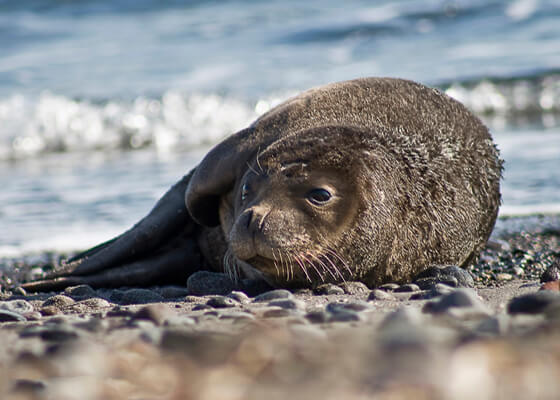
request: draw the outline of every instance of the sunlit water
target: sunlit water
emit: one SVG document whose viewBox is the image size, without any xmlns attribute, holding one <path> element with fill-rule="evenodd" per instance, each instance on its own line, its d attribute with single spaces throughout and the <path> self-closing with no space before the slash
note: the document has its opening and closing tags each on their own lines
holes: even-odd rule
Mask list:
<svg viewBox="0 0 560 400">
<path fill-rule="evenodd" d="M 292 0 L 260 2 L 246 0 L 213 2 L 140 1 L 36 1 L 22 2 L 0 1 L 0 256 L 52 249 L 59 250 L 85 248 L 123 231 L 148 212 L 160 195 L 199 161 L 212 144 L 241 128 L 274 105 L 303 89 L 327 82 L 365 76 L 395 76 L 417 80 L 440 88 L 467 105 L 487 122 L 506 162 L 501 215 L 560 212 L 560 9 L 554 1 L 403 1 L 297 2 Z"/>
</svg>

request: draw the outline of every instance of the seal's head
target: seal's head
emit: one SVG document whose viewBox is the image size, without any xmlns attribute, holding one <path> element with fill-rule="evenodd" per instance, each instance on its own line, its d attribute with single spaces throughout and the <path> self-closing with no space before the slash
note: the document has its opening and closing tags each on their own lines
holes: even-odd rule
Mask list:
<svg viewBox="0 0 560 400">
<path fill-rule="evenodd" d="M 351 278 L 353 266 L 342 249 L 346 248 L 352 227 L 366 208 L 361 193 L 363 164 L 356 155 L 355 145 L 359 142 L 358 132 L 351 129 L 336 127 L 322 127 L 308 130 L 279 140 L 254 158 L 230 195 L 223 197 L 220 206 L 220 222 L 229 246 L 225 259 L 225 268 L 235 276 L 240 269 L 247 275 L 255 273 L 274 286 L 308 286 L 316 282 L 339 281 Z"/>
</svg>

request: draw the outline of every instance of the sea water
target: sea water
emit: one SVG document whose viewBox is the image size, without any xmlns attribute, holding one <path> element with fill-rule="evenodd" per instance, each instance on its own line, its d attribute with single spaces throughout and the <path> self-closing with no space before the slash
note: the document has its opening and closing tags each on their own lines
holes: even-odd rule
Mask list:
<svg viewBox="0 0 560 400">
<path fill-rule="evenodd" d="M 437 87 L 464 103 L 487 123 L 505 161 L 502 216 L 560 212 L 560 8 L 556 1 L 521 0 L 439 1 L 258 1 L 88 0 L 69 2 L 54 0 L 0 1 L 0 257 L 47 250 L 69 250 L 85 248 L 122 232 L 147 213 L 167 188 L 196 165 L 211 146 L 283 100 L 307 88 L 329 82 L 365 76 L 392 76 L 416 80 Z"/>
</svg>

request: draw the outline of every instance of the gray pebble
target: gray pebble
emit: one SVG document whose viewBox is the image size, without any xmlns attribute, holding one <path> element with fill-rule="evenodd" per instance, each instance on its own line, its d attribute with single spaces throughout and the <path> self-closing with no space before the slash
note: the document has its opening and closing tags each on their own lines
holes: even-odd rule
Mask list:
<svg viewBox="0 0 560 400">
<path fill-rule="evenodd" d="M 80 301 L 76 304 L 81 304 L 91 308 L 104 308 L 109 307 L 112 305 L 108 301 L 102 298 L 94 297 L 90 298 L 88 298 Z"/>
<path fill-rule="evenodd" d="M 479 298 L 474 290 L 470 289 L 458 289 L 450 293 L 442 296 L 437 300 L 432 302 L 426 303 L 423 309 L 424 312 L 433 313 L 440 313 L 447 312 L 453 308 L 469 308 L 473 310 L 484 312 L 487 311 L 486 307 Z"/>
<path fill-rule="evenodd" d="M 293 310 L 282 308 L 272 308 L 268 310 L 267 310 L 262 313 L 263 318 L 277 318 L 288 317 L 294 315 L 294 314 Z"/>
<path fill-rule="evenodd" d="M 400 285 L 396 283 L 387 283 L 378 287 L 378 289 L 386 291 L 394 291 L 400 287 Z"/>
<path fill-rule="evenodd" d="M 542 274 L 540 278 L 540 282 L 545 283 L 551 281 L 555 281 L 560 280 L 560 261 L 556 260 L 553 264 L 548 267 Z"/>
<path fill-rule="evenodd" d="M 479 334 L 486 335 L 495 336 L 504 335 L 507 331 L 509 323 L 509 317 L 505 315 L 498 315 L 489 317 L 481 321 L 475 328 L 475 332 Z"/>
<path fill-rule="evenodd" d="M 81 285 L 69 287 L 64 290 L 64 294 L 75 299 L 81 299 L 86 298 L 97 297 L 97 294 L 91 286 L 83 284 L 85 285 Z"/>
<path fill-rule="evenodd" d="M 362 294 L 368 293 L 370 290 L 366 285 L 361 282 L 351 281 L 349 282 L 344 282 L 339 285 L 343 290 L 345 294 L 353 295 Z"/>
<path fill-rule="evenodd" d="M 49 306 L 53 306 L 60 309 L 64 307 L 75 303 L 74 299 L 70 297 L 63 295 L 56 295 L 51 297 L 50 297 L 43 302 L 42 306 L 44 307 Z"/>
<path fill-rule="evenodd" d="M 206 304 L 214 308 L 225 308 L 234 307 L 240 304 L 237 301 L 232 298 L 223 296 L 215 296 L 217 297 L 210 298 L 207 302 Z"/>
<path fill-rule="evenodd" d="M 249 297 L 244 293 L 239 291 L 232 291 L 231 293 L 226 296 L 229 297 L 242 304 L 247 304 L 251 301 Z"/>
<path fill-rule="evenodd" d="M 366 302 L 362 301 L 350 301 L 352 302 L 338 303 L 334 302 L 327 304 L 326 309 L 328 312 L 333 313 L 349 312 L 347 311 L 356 312 L 363 311 L 371 308 L 371 305 Z"/>
<path fill-rule="evenodd" d="M 187 290 L 190 295 L 200 296 L 205 295 L 225 295 L 236 289 L 236 285 L 227 274 L 207 271 L 198 271 L 190 276 L 187 281 Z"/>
<path fill-rule="evenodd" d="M 513 298 L 508 305 L 508 312 L 512 314 L 536 314 L 544 312 L 548 307 L 554 304 L 560 304 L 560 293 L 549 291 L 538 291 L 538 292 L 527 294 Z"/>
<path fill-rule="evenodd" d="M 133 319 L 138 320 L 147 320 L 152 322 L 156 325 L 162 325 L 167 318 L 170 314 L 169 309 L 165 305 L 161 304 L 151 304 L 141 308 L 133 315 Z"/>
<path fill-rule="evenodd" d="M 398 288 L 393 291 L 398 292 L 416 292 L 420 290 L 420 288 L 418 285 L 414 284 L 406 284 L 402 285 Z"/>
<path fill-rule="evenodd" d="M 152 290 L 135 288 L 124 291 L 120 300 L 119 303 L 124 305 L 135 304 L 143 304 L 159 302 L 163 301 L 165 299 L 160 295 Z"/>
<path fill-rule="evenodd" d="M 293 294 L 287 290 L 283 289 L 276 289 L 278 290 L 274 290 L 263 293 L 255 297 L 254 302 L 263 302 L 280 299 L 289 299 L 293 298 Z"/>
<path fill-rule="evenodd" d="M 344 294 L 344 290 L 340 287 L 336 285 L 329 283 L 324 284 L 320 285 L 313 289 L 313 293 L 316 295 L 340 295 Z"/>
<path fill-rule="evenodd" d="M 0 323 L 5 322 L 17 322 L 17 321 L 21 322 L 26 321 L 26 318 L 22 315 L 18 313 L 11 311 L 3 309 L 0 309 Z"/>
<path fill-rule="evenodd" d="M 6 310 L 21 314 L 29 313 L 34 311 L 34 307 L 28 301 L 19 299 L 19 300 L 4 301 L 0 302 L 0 310 Z"/>
<path fill-rule="evenodd" d="M 248 312 L 236 310 L 225 310 L 220 314 L 219 318 L 224 320 L 231 319 L 237 321 L 241 321 L 254 320 L 255 316 Z"/>
<path fill-rule="evenodd" d="M 77 339 L 79 336 L 77 330 L 67 327 L 58 325 L 52 328 L 45 329 L 38 334 L 43 340 L 48 341 L 59 342 L 63 342 Z"/>
<path fill-rule="evenodd" d="M 324 323 L 328 321 L 329 315 L 324 311 L 311 311 L 313 312 L 308 312 L 304 317 L 312 323 Z"/>
<path fill-rule="evenodd" d="M 282 300 L 275 300 L 268 303 L 268 306 L 273 306 L 282 308 L 290 310 L 303 310 L 305 307 L 305 302 L 295 299 L 284 299 Z"/>
<path fill-rule="evenodd" d="M 396 300 L 394 296 L 389 292 L 378 289 L 374 289 L 370 294 L 368 298 L 368 301 L 377 300 Z"/>
<path fill-rule="evenodd" d="M 358 321 L 362 320 L 362 318 L 360 314 L 354 311 L 348 310 L 344 310 L 346 311 L 342 311 L 330 314 L 328 317 L 328 322 L 347 322 Z"/>
<path fill-rule="evenodd" d="M 212 306 L 205 304 L 196 304 L 192 309 L 193 311 L 208 310 L 212 310 L 213 308 Z"/>
<path fill-rule="evenodd" d="M 452 286 L 455 281 L 457 281 L 457 287 L 474 287 L 474 281 L 472 275 L 466 270 L 454 265 L 448 266 L 431 266 L 422 271 L 415 277 L 414 282 L 420 286 L 425 284 L 423 280 L 427 278 L 431 278 L 435 279 L 430 283 L 444 283 Z"/>
<path fill-rule="evenodd" d="M 85 321 L 78 322 L 74 324 L 75 327 L 94 333 L 101 332 L 105 331 L 109 326 L 109 324 L 107 320 L 99 318 L 91 318 Z"/>
</svg>

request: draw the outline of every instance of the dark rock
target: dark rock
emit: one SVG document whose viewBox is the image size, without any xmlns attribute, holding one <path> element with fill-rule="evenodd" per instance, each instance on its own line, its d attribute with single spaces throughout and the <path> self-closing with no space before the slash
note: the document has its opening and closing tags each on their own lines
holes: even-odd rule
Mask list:
<svg viewBox="0 0 560 400">
<path fill-rule="evenodd" d="M 323 323 L 327 322 L 329 316 L 326 312 L 322 311 L 313 311 L 306 314 L 305 317 L 308 320 L 312 323 Z"/>
<path fill-rule="evenodd" d="M 557 259 L 553 264 L 548 267 L 542 274 L 540 278 L 540 282 L 544 283 L 552 281 L 556 281 L 560 280 L 560 263 Z"/>
<path fill-rule="evenodd" d="M 247 304 L 251 301 L 249 297 L 244 293 L 239 291 L 234 291 L 227 295 L 227 296 L 242 304 Z"/>
<path fill-rule="evenodd" d="M 152 321 L 156 325 L 162 325 L 167 318 L 170 314 L 169 309 L 165 305 L 161 304 L 149 304 L 151 305 L 144 306 L 133 315 L 133 319 L 136 319 Z"/>
<path fill-rule="evenodd" d="M 263 302 L 275 300 L 280 299 L 289 299 L 293 298 L 293 294 L 287 290 L 283 289 L 277 289 L 275 290 L 269 291 L 261 294 L 255 297 L 254 302 Z"/>
<path fill-rule="evenodd" d="M 275 308 L 267 310 L 262 314 L 264 318 L 279 318 L 286 317 L 294 315 L 293 311 L 289 309 L 281 308 Z"/>
<path fill-rule="evenodd" d="M 57 307 L 53 306 L 45 306 L 47 307 L 42 307 L 40 310 L 41 315 L 46 316 L 50 316 L 59 314 L 61 312 Z"/>
<path fill-rule="evenodd" d="M 97 297 L 97 293 L 95 291 L 91 286 L 87 285 L 80 285 L 76 286 L 69 287 L 64 290 L 64 294 L 74 299 L 83 299 L 88 298 Z"/>
<path fill-rule="evenodd" d="M 20 314 L 15 312 L 3 309 L 0 309 L 0 323 L 5 322 L 15 322 L 20 321 L 18 322 L 26 321 L 26 318 Z"/>
<path fill-rule="evenodd" d="M 214 308 L 225 308 L 234 307 L 240 304 L 237 301 L 232 298 L 223 296 L 215 296 L 217 297 L 210 298 L 207 302 L 206 304 Z"/>
<path fill-rule="evenodd" d="M 370 294 L 368 298 L 368 301 L 377 300 L 396 300 L 396 298 L 390 293 L 389 292 L 378 289 L 374 289 Z"/>
<path fill-rule="evenodd" d="M 394 291 L 400 287 L 400 285 L 395 283 L 387 283 L 378 287 L 377 289 L 388 291 Z"/>
<path fill-rule="evenodd" d="M 200 296 L 207 295 L 225 295 L 236 289 L 237 285 L 233 282 L 227 274 L 207 271 L 198 271 L 190 276 L 187 281 L 187 290 L 190 295 Z"/>
<path fill-rule="evenodd" d="M 195 332 L 173 329 L 166 329 L 163 333 L 161 338 L 160 345 L 162 349 L 173 354 L 182 353 L 187 355 L 198 363 L 205 365 L 220 365 L 229 359 L 238 346 L 240 341 L 240 337 L 229 335 L 223 333 L 205 332 Z"/>
<path fill-rule="evenodd" d="M 44 307 L 49 306 L 53 306 L 59 309 L 60 309 L 75 303 L 74 299 L 70 297 L 63 295 L 57 295 L 50 297 L 46 300 L 43 302 L 42 306 Z"/>
<path fill-rule="evenodd" d="M 328 322 L 347 322 L 358 321 L 362 320 L 362 318 L 359 313 L 349 310 L 345 310 L 347 311 L 342 311 L 330 314 L 328 317 Z"/>
<path fill-rule="evenodd" d="M 14 383 L 10 392 L 14 393 L 32 396 L 35 395 L 40 395 L 45 390 L 47 386 L 43 382 L 34 380 L 26 379 L 17 379 Z"/>
<path fill-rule="evenodd" d="M 326 309 L 328 312 L 333 313 L 349 312 L 347 311 L 357 312 L 366 310 L 371 308 L 372 306 L 366 302 L 362 301 L 353 301 L 349 302 L 342 303 L 334 302 L 327 304 Z"/>
<path fill-rule="evenodd" d="M 327 284 L 322 284 L 313 289 L 313 293 L 316 295 L 340 295 L 344 294 L 344 290 L 340 287 L 336 285 L 329 283 L 325 283 Z"/>
<path fill-rule="evenodd" d="M 153 290 L 136 288 L 124 291 L 122 297 L 118 303 L 126 305 L 133 304 L 143 304 L 161 302 L 165 299 Z"/>
<path fill-rule="evenodd" d="M 420 290 L 420 288 L 418 285 L 414 284 L 406 284 L 402 285 L 398 288 L 393 291 L 398 293 L 401 292 L 416 292 Z"/>
<path fill-rule="evenodd" d="M 554 304 L 560 304 L 560 293 L 551 291 L 539 291 L 537 292 L 516 297 L 511 300 L 508 305 L 508 312 L 512 314 L 536 314 L 544 312 L 546 308 Z"/>
<path fill-rule="evenodd" d="M 422 271 L 415 277 L 413 281 L 418 284 L 421 288 L 428 284 L 443 283 L 452 286 L 457 282 L 456 287 L 467 287 L 471 288 L 474 287 L 474 281 L 472 275 L 466 270 L 454 265 L 448 266 L 431 266 Z M 425 281 L 426 278 L 431 278 L 434 280 Z"/>
<path fill-rule="evenodd" d="M 68 327 L 58 326 L 52 327 L 45 329 L 38 334 L 42 339 L 46 341 L 61 342 L 77 339 L 79 335 L 76 330 Z"/>
<path fill-rule="evenodd" d="M 245 293 L 250 297 L 254 297 L 264 293 L 272 290 L 273 288 L 263 280 L 257 280 L 253 279 L 253 280 L 246 279 L 241 282 L 240 290 Z"/>
<path fill-rule="evenodd" d="M 345 294 L 354 295 L 367 293 L 370 291 L 368 287 L 364 284 L 361 282 L 351 281 L 349 282 L 344 282 L 339 285 L 343 290 Z"/>
<path fill-rule="evenodd" d="M 486 307 L 478 297 L 474 291 L 469 289 L 458 289 L 450 293 L 442 296 L 436 301 L 426 303 L 423 309 L 424 312 L 433 313 L 439 313 L 446 312 L 452 308 L 470 308 L 481 311 L 486 311 Z"/>
<path fill-rule="evenodd" d="M 211 310 L 214 308 L 209 305 L 205 304 L 197 304 L 191 309 L 194 311 L 207 310 Z"/>
<path fill-rule="evenodd" d="M 183 298 L 189 294 L 189 290 L 185 287 L 177 286 L 164 286 L 160 291 L 161 296 L 167 299 Z"/>
</svg>

